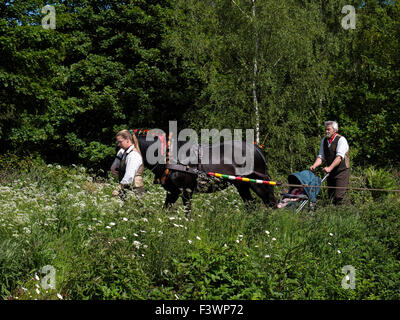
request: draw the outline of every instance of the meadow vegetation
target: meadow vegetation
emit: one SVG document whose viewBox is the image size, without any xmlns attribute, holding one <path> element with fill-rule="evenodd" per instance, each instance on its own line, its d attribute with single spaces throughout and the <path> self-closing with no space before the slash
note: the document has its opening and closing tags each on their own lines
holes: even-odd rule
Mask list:
<svg viewBox="0 0 400 320">
<path fill-rule="evenodd" d="M 117 183 L 113 177 L 99 178 L 83 167 L 74 165 L 68 167 L 45 163 L 32 157 L 20 159 L 9 155 L 1 159 L 0 186 L 0 299 L 399 299 L 400 269 L 400 203 L 399 194 L 388 193 L 377 195 L 370 192 L 351 191 L 346 204 L 340 207 L 329 205 L 324 191 L 319 195 L 316 210 L 297 213 L 290 208 L 272 210 L 259 203 L 247 209 L 234 188 L 212 194 L 198 194 L 194 196 L 191 217 L 185 217 L 181 200 L 167 212 L 162 207 L 166 194 L 162 186 L 152 184 L 152 174 L 147 170 L 144 177 L 147 193 L 140 201 L 132 193 L 125 202 L 110 195 Z M 354 169 L 351 181 L 353 187 L 375 186 L 399 188 L 399 176 L 393 171 L 384 173 L 370 168 L 366 170 Z M 355 267 L 355 289 L 342 289 L 342 268 L 347 265 Z M 44 288 L 42 283 L 44 275 L 39 270 L 48 264 L 55 269 L 55 289 Z M 282 176 L 276 179 L 284 182 L 287 177 Z M 276 196 L 283 190 L 276 188 Z"/>
</svg>

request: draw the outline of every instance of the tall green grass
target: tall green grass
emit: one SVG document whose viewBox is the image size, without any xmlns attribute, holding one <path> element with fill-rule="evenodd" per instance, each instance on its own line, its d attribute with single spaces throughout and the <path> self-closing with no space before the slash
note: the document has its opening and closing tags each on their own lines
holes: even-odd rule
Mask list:
<svg viewBox="0 0 400 320">
<path fill-rule="evenodd" d="M 194 196 L 190 218 L 186 217 L 180 200 L 168 212 L 162 208 L 166 193 L 160 185 L 153 185 L 151 173 L 146 173 L 144 177 L 147 193 L 141 200 L 130 194 L 126 201 L 111 197 L 111 192 L 118 182 L 111 177 L 98 182 L 84 167 L 48 165 L 32 159 L 7 163 L 0 172 L 0 295 L 2 299 L 399 299 L 400 278 L 400 228 L 399 224 L 400 206 L 399 196 L 394 194 L 378 198 L 367 193 L 350 192 L 347 204 L 338 208 L 331 205 L 321 196 L 316 210 L 296 213 L 289 209 L 271 210 L 258 203 L 247 209 L 233 187 L 215 194 L 199 194 Z M 45 265 L 52 265 L 56 273 L 56 288 L 44 289 L 41 283 L 44 275 L 38 271 Z M 356 269 L 355 290 L 342 288 L 342 267 L 350 265 Z M 364 186 L 374 179 L 355 170 L 351 182 L 353 186 Z M 388 178 L 379 170 L 379 176 L 386 184 Z"/>
</svg>

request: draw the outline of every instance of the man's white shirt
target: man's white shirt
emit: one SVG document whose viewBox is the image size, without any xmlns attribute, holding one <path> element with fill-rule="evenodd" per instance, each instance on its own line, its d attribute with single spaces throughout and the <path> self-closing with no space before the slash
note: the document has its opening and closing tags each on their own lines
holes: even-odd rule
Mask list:
<svg viewBox="0 0 400 320">
<path fill-rule="evenodd" d="M 126 169 L 125 174 L 123 178 L 120 183 L 125 185 L 127 184 L 131 184 L 134 182 L 134 178 L 136 174 L 143 162 L 141 155 L 137 151 L 133 145 L 126 151 L 122 148 L 118 151 L 117 156 L 114 161 L 111 167 L 111 171 L 116 168 L 119 168 L 121 160 L 119 158 L 123 159 L 123 157 L 126 157 Z"/>
<path fill-rule="evenodd" d="M 336 151 L 336 156 L 341 156 L 343 160 L 345 156 L 349 149 L 349 146 L 347 141 L 345 137 L 341 136 L 338 141 Z M 326 138 L 324 137 L 321 141 L 320 149 L 319 152 L 318 157 L 319 157 L 323 160 L 325 160 L 324 151 L 324 141 Z M 331 143 L 330 144 L 328 139 L 328 147 L 330 147 Z"/>
</svg>

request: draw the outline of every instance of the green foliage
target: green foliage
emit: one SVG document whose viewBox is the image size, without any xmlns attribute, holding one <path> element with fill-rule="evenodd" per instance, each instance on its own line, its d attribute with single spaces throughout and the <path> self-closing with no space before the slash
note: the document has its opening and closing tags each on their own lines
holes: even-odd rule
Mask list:
<svg viewBox="0 0 400 320">
<path fill-rule="evenodd" d="M 282 181 L 292 172 L 307 168 L 315 158 L 323 132 L 323 120 L 338 119 L 340 132 L 349 140 L 352 165 L 351 186 L 399 190 L 399 173 L 394 169 L 400 161 L 398 149 L 400 88 L 399 41 L 400 5 L 391 1 L 354 1 L 357 17 L 355 30 L 344 30 L 340 25 L 341 9 L 348 1 L 255 1 L 228 0 L 208 1 L 187 0 L 165 1 L 53 1 L 57 15 L 56 30 L 44 30 L 41 26 L 43 0 L 0 2 L 0 183 L 0 271 L 1 297 L 58 298 L 55 291 L 38 293 L 34 273 L 47 263 L 56 266 L 58 289 L 63 297 L 74 299 L 175 299 L 176 295 L 186 299 L 397 299 L 399 266 L 398 193 L 348 191 L 348 208 L 319 208 L 312 214 L 295 214 L 286 210 L 273 212 L 258 205 L 246 210 L 233 189 L 216 194 L 198 196 L 194 201 L 192 219 L 186 219 L 178 206 L 166 213 L 160 208 L 165 191 L 154 185 L 141 203 L 132 196 L 125 204 L 109 195 L 117 182 L 111 178 L 100 183 L 85 170 L 86 166 L 96 170 L 108 168 L 115 152 L 113 137 L 122 128 L 155 127 L 167 130 L 169 120 L 177 120 L 179 128 L 210 129 L 259 128 L 272 175 Z M 357 290 L 346 291 L 341 288 L 341 268 L 349 263 L 357 269 Z M 43 165 L 47 162 L 79 166 Z"/>
<path fill-rule="evenodd" d="M 396 138 L 398 134 L 400 121 L 398 109 L 399 101 L 399 65 L 398 47 L 400 7 L 398 3 L 381 3 L 377 1 L 369 1 L 368 4 L 357 10 L 357 26 L 352 35 L 352 45 L 348 44 L 346 57 L 337 62 L 338 71 L 335 75 L 335 83 L 334 88 L 337 99 L 335 113 L 331 112 L 342 125 L 343 131 L 348 137 L 356 152 L 355 161 L 362 164 L 371 164 L 381 166 L 397 163 L 399 159 L 398 147 Z"/>
<path fill-rule="evenodd" d="M 0 7 L 0 136 L 2 153 L 9 151 L 24 155 L 36 152 L 49 161 L 67 164 L 78 163 L 98 169 L 108 167 L 115 128 L 157 127 L 167 131 L 169 120 L 178 120 L 179 128 L 210 129 L 259 128 L 259 142 L 264 145 L 272 168 L 279 174 L 296 171 L 307 166 L 314 160 L 322 133 L 323 120 L 338 119 L 341 133 L 349 140 L 353 164 L 384 166 L 399 163 L 397 143 L 400 127 L 398 108 L 399 102 L 399 7 L 398 3 L 377 1 L 353 1 L 356 11 L 356 30 L 344 30 L 341 25 L 342 9 L 347 1 L 256 1 L 254 7 L 252 1 L 199 1 L 195 0 L 118 2 L 114 0 L 100 1 L 53 1 L 56 11 L 56 30 L 44 30 L 41 26 L 43 0 L 4 2 Z"/>
<path fill-rule="evenodd" d="M 86 149 L 84 149 L 80 155 L 81 158 L 85 159 L 89 159 L 90 162 L 95 163 L 103 159 L 114 155 L 115 148 L 113 148 L 95 141 L 91 141 Z"/>
<path fill-rule="evenodd" d="M 165 192 L 159 185 L 152 185 L 152 176 L 146 173 L 144 177 L 147 193 L 140 201 L 130 193 L 125 203 L 110 194 L 117 184 L 115 180 L 98 181 L 82 167 L 72 166 L 46 165 L 40 162 L 9 156 L 1 161 L 3 168 L 22 165 L 11 172 L 5 171 L 0 176 L 0 213 L 0 296 L 4 299 L 144 299 L 385 299 L 398 299 L 400 263 L 399 197 L 381 198 L 371 201 L 357 201 L 355 191 L 348 194 L 356 204 L 339 207 L 322 206 L 323 201 L 318 200 L 316 211 L 295 213 L 290 209 L 273 210 L 264 208 L 259 202 L 247 210 L 234 188 L 211 194 L 196 194 L 193 199 L 193 208 L 190 218 L 185 217 L 180 201 L 168 211 L 162 208 Z M 40 280 L 44 277 L 39 271 L 44 265 L 52 265 L 56 271 L 56 289 L 43 290 Z M 349 264 L 356 269 L 355 280 L 356 288 L 345 290 L 341 286 L 344 275 L 341 268 Z M 360 176 L 360 180 L 367 180 L 366 176 Z M 357 182 L 358 176 L 351 181 Z"/>
<path fill-rule="evenodd" d="M 189 251 L 181 260 L 173 259 L 172 268 L 168 280 L 174 284 L 174 289 L 177 295 L 183 297 L 190 297 L 190 299 L 262 299 L 266 297 L 269 289 L 269 275 L 260 271 L 264 268 L 249 258 L 255 254 L 248 247 L 239 245 L 229 246 L 225 245 L 220 247 L 219 243 L 217 246 L 205 247 L 202 245 L 196 247 L 194 251 Z M 241 242 L 243 236 L 238 238 L 237 242 Z"/>
<path fill-rule="evenodd" d="M 378 189 L 392 190 L 399 189 L 400 187 L 395 178 L 392 172 L 385 170 L 381 168 L 377 169 L 373 167 L 370 167 L 365 170 L 365 174 L 367 182 L 367 185 L 369 188 Z M 382 198 L 389 195 L 392 196 L 394 195 L 375 191 L 371 191 L 372 195 L 374 199 Z"/>
<path fill-rule="evenodd" d="M 170 18 L 171 1 L 133 2 L 122 4 L 116 1 L 95 2 L 91 1 L 65 3 L 61 1 L 52 2 L 56 9 L 56 30 L 45 30 L 40 26 L 42 1 L 9 2 L 0 18 L 0 138 L 3 152 L 9 150 L 26 155 L 36 151 L 49 161 L 63 163 L 81 163 L 95 168 L 104 167 L 111 153 L 115 126 L 124 127 L 165 127 L 169 120 L 165 115 L 187 108 L 191 97 L 187 90 L 178 102 L 174 91 L 189 82 L 180 76 L 180 66 L 168 59 L 168 50 L 161 45 L 166 35 Z M 23 18 L 32 14 L 31 19 Z"/>
</svg>

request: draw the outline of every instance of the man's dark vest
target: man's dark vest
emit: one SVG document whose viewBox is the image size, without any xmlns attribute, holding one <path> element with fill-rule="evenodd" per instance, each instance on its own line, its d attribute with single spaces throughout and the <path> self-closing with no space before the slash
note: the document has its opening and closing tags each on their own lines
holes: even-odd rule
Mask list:
<svg viewBox="0 0 400 320">
<path fill-rule="evenodd" d="M 335 159 L 336 157 L 336 151 L 338 142 L 341 136 L 337 134 L 329 147 L 328 144 L 328 138 L 324 138 L 324 152 L 325 160 L 327 161 L 327 165 L 330 166 Z M 349 168 L 350 166 L 350 162 L 348 152 L 346 152 L 344 160 L 343 157 L 339 165 L 335 167 L 332 173 L 335 174 Z"/>
</svg>

